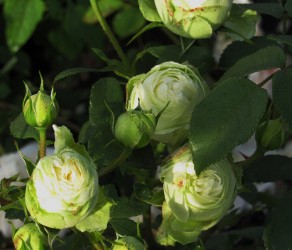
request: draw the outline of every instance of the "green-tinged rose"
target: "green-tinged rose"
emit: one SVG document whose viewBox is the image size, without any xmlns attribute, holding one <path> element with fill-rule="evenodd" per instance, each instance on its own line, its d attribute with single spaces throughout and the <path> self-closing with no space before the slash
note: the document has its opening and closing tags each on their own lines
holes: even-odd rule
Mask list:
<svg viewBox="0 0 292 250">
<path fill-rule="evenodd" d="M 23 101 L 23 113 L 25 120 L 27 124 L 33 127 L 40 128 L 46 128 L 52 124 L 57 116 L 58 112 L 58 104 L 55 98 L 56 94 L 52 88 L 50 96 L 45 93 L 43 85 L 43 81 L 41 78 L 41 85 L 40 89 L 37 94 L 32 95 L 27 85 L 25 85 L 26 89 L 26 93 L 25 97 Z"/>
<path fill-rule="evenodd" d="M 163 111 L 159 117 L 153 137 L 154 140 L 172 145 L 176 145 L 185 140 L 188 134 L 189 124 L 194 106 L 196 105 L 205 97 L 209 90 L 208 86 L 196 70 L 192 66 L 171 62 L 166 62 L 152 68 L 148 73 L 136 76 L 130 79 L 127 85 L 127 94 L 128 98 L 127 103 L 127 110 L 134 109 L 140 105 L 142 110 L 151 111 L 156 115 Z"/>
<path fill-rule="evenodd" d="M 34 223 L 29 223 L 22 226 L 22 227 L 18 229 L 13 238 L 13 240 L 14 246 L 16 250 L 24 250 L 29 249 L 42 250 L 46 249 L 47 241 L 46 237 L 44 235 Z"/>
<path fill-rule="evenodd" d="M 222 160 L 206 168 L 201 174 L 197 176 L 194 167 L 192 160 L 192 156 L 189 145 L 185 145 L 165 161 L 161 168 L 160 176 L 163 181 L 163 187 L 166 203 L 173 215 L 171 222 L 172 236 L 175 240 L 185 244 L 193 241 L 201 230 L 207 230 L 218 222 L 226 213 L 233 203 L 236 194 L 237 180 L 231 165 L 227 160 Z M 190 232 L 190 238 L 181 238 L 186 232 Z"/>
<path fill-rule="evenodd" d="M 47 156 L 39 160 L 26 187 L 25 200 L 27 208 L 33 219 L 39 223 L 48 227 L 60 229 L 65 228 L 72 227 L 83 220 L 91 213 L 95 206 L 98 196 L 98 179 L 95 165 L 83 146 L 75 143 L 69 130 L 65 127 L 60 127 L 54 126 L 56 140 L 55 143 L 55 152 L 52 156 Z"/>
<path fill-rule="evenodd" d="M 156 119 L 153 113 L 145 111 L 135 110 L 130 110 L 120 115 L 117 120 L 115 126 L 115 137 L 127 147 L 132 149 L 135 148 L 141 148 L 147 145 L 150 141 L 154 133 L 156 124 Z"/>
<path fill-rule="evenodd" d="M 115 242 L 112 248 L 112 250 L 145 250 L 146 248 L 139 240 L 132 236 L 126 236 L 122 238 L 121 238 Z"/>
<path fill-rule="evenodd" d="M 214 30 L 218 28 L 227 18 L 229 14 L 230 9 L 232 5 L 232 0 L 154 0 L 157 11 L 162 21 L 168 29 L 177 34 L 184 37 L 196 39 L 207 38 L 211 36 Z"/>
<path fill-rule="evenodd" d="M 260 147 L 266 150 L 274 150 L 281 147 L 285 141 L 286 137 L 286 132 L 283 124 L 280 118 L 278 119 L 265 121 L 258 127 L 256 131 L 255 136 L 257 142 Z"/>
</svg>

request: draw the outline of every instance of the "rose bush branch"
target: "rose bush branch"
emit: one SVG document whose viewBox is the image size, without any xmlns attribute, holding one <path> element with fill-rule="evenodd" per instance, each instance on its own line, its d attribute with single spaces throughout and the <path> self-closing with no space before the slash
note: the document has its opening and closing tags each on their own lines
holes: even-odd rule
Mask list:
<svg viewBox="0 0 292 250">
<path fill-rule="evenodd" d="M 107 23 L 101 12 L 99 7 L 98 0 L 90 0 L 91 5 L 96 16 L 102 28 L 108 37 L 113 46 L 116 51 L 122 62 L 126 68 L 130 69 L 130 64 L 126 56 L 113 33 L 111 29 Z"/>
</svg>

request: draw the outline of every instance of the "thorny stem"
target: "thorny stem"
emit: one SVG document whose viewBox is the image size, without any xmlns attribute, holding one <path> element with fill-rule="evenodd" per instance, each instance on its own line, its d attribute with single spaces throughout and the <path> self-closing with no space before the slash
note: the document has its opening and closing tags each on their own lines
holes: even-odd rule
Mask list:
<svg viewBox="0 0 292 250">
<path fill-rule="evenodd" d="M 46 128 L 37 128 L 37 129 L 39 133 L 39 157 L 40 159 L 44 157 L 45 155 L 46 157 Z"/>
<path fill-rule="evenodd" d="M 126 68 L 130 68 L 130 65 L 127 58 L 119 44 L 117 40 L 106 21 L 102 14 L 98 4 L 98 0 L 90 0 L 91 5 L 96 16 L 102 28 L 108 37 L 113 46 L 121 60 L 124 66 L 126 66 Z"/>
<path fill-rule="evenodd" d="M 126 147 L 116 160 L 112 162 L 113 163 L 107 166 L 99 172 L 99 175 L 100 177 L 105 175 L 111 172 L 122 163 L 128 158 L 131 153 L 131 150 L 127 148 Z"/>
</svg>

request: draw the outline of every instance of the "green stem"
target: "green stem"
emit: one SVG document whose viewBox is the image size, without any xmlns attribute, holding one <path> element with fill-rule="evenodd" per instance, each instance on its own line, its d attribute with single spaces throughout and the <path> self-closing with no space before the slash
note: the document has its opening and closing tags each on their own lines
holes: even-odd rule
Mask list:
<svg viewBox="0 0 292 250">
<path fill-rule="evenodd" d="M 259 86 L 260 87 L 261 87 L 265 85 L 269 80 L 271 80 L 276 72 L 272 74 L 265 79 L 257 85 Z"/>
<path fill-rule="evenodd" d="M 39 157 L 40 159 L 44 157 L 45 155 L 46 157 L 46 128 L 37 128 L 37 129 L 39 133 Z"/>
<path fill-rule="evenodd" d="M 123 151 L 116 160 L 112 162 L 113 163 L 107 166 L 99 172 L 99 175 L 100 177 L 105 175 L 111 172 L 122 163 L 128 158 L 132 151 L 130 149 L 126 148 Z"/>
<path fill-rule="evenodd" d="M 192 46 L 195 42 L 197 40 L 192 40 L 185 48 L 185 45 L 183 40 L 181 37 L 181 44 L 182 50 L 179 56 L 180 57 L 186 53 Z"/>
<path fill-rule="evenodd" d="M 91 5 L 96 16 L 102 28 L 108 37 L 113 46 L 121 60 L 125 67 L 126 66 L 129 70 L 130 66 L 130 65 L 127 58 L 119 44 L 117 40 L 106 21 L 102 14 L 98 4 L 98 0 L 90 0 Z"/>
</svg>

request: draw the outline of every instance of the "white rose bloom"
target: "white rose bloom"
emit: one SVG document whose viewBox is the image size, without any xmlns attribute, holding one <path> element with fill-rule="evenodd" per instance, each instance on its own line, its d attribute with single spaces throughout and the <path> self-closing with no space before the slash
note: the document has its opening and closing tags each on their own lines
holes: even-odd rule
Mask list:
<svg viewBox="0 0 292 250">
<path fill-rule="evenodd" d="M 166 108 L 162 113 L 158 121 L 153 138 L 155 140 L 172 145 L 175 145 L 185 140 L 188 134 L 189 124 L 194 106 L 196 105 L 205 97 L 209 90 L 208 86 L 195 69 L 191 66 L 172 62 L 166 62 L 152 68 L 148 73 L 136 76 L 130 79 L 127 86 L 127 93 L 128 97 L 127 106 L 127 110 L 135 109 L 140 103 L 140 107 L 144 110 L 151 111 L 156 115 L 166 107 Z"/>
</svg>

